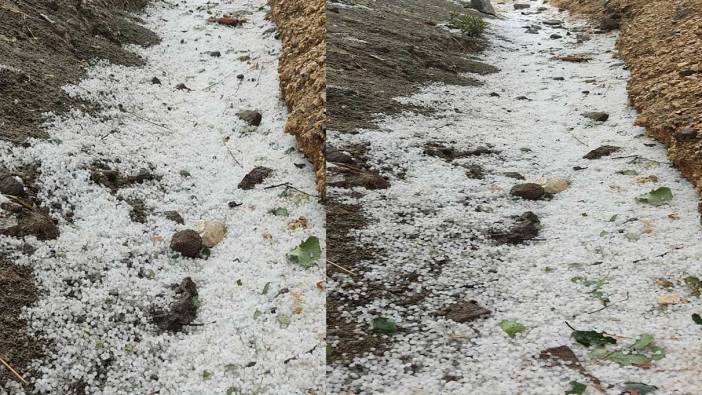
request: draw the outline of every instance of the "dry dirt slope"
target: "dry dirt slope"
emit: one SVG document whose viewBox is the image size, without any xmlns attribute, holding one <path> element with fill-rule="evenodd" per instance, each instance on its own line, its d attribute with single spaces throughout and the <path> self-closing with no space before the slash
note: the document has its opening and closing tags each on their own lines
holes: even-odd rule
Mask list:
<svg viewBox="0 0 702 395">
<path fill-rule="evenodd" d="M 631 102 L 640 113 L 637 122 L 646 128 L 651 136 L 663 142 L 668 146 L 669 156 L 682 172 L 688 178 L 702 191 L 702 55 L 702 0 L 613 0 L 606 2 L 598 0 L 551 0 L 555 5 L 573 12 L 589 16 L 605 27 L 619 25 L 622 31 L 617 48 L 632 72 L 628 87 Z"/>
</svg>

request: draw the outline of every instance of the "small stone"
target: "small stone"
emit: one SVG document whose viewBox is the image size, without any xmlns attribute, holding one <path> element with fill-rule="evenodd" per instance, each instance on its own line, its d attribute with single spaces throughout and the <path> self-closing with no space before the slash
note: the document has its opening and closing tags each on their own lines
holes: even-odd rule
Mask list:
<svg viewBox="0 0 702 395">
<path fill-rule="evenodd" d="M 555 34 L 555 33 L 548 36 L 552 39 L 561 39 L 563 36 L 559 34 Z"/>
<path fill-rule="evenodd" d="M 0 175 L 0 193 L 4 194 L 18 197 L 23 198 L 27 196 L 24 184 L 15 177 L 11 175 Z"/>
<path fill-rule="evenodd" d="M 556 194 L 568 189 L 570 183 L 567 179 L 560 177 L 554 177 L 546 180 L 542 185 L 546 193 L 551 194 Z"/>
<path fill-rule="evenodd" d="M 440 313 L 446 318 L 459 323 L 463 323 L 472 321 L 476 319 L 490 315 L 490 311 L 480 305 L 474 301 L 462 301 L 448 306 Z"/>
<path fill-rule="evenodd" d="M 182 254 L 183 256 L 193 258 L 197 256 L 203 245 L 201 236 L 198 232 L 189 229 L 187 230 L 179 231 L 173 235 L 170 246 L 172 250 L 176 251 Z"/>
<path fill-rule="evenodd" d="M 259 126 L 262 120 L 262 116 L 260 112 L 251 110 L 246 110 L 238 113 L 238 117 L 247 123 L 252 126 Z"/>
<path fill-rule="evenodd" d="M 510 244 L 515 245 L 536 238 L 541 228 L 540 222 L 537 216 L 532 212 L 526 212 L 521 215 L 522 216 L 514 217 L 514 225 L 508 230 L 493 230 L 490 235 L 493 240 L 500 244 Z"/>
<path fill-rule="evenodd" d="M 152 84 L 161 85 L 161 82 L 159 78 L 155 77 L 153 77 L 151 81 Z"/>
<path fill-rule="evenodd" d="M 209 220 L 201 223 L 198 227 L 202 240 L 202 244 L 206 247 L 211 248 L 213 247 L 223 240 L 225 236 L 227 231 L 227 227 L 223 222 L 216 220 Z"/>
<path fill-rule="evenodd" d="M 563 81 L 566 79 L 563 77 L 553 77 L 553 80 L 559 81 Z"/>
<path fill-rule="evenodd" d="M 253 189 L 257 185 L 261 183 L 268 177 L 273 173 L 272 169 L 262 166 L 258 166 L 249 172 L 242 180 L 238 185 L 238 189 L 247 190 Z"/>
<path fill-rule="evenodd" d="M 334 148 L 328 147 L 326 151 L 326 159 L 328 162 L 337 163 L 352 164 L 354 163 L 353 158 L 349 155 L 339 150 Z"/>
<path fill-rule="evenodd" d="M 237 74 L 236 78 L 239 80 L 243 80 L 245 78 L 244 74 Z"/>
<path fill-rule="evenodd" d="M 524 183 L 522 184 L 518 184 L 513 187 L 510 192 L 511 196 L 516 196 L 528 200 L 537 200 L 544 196 L 545 192 L 544 188 L 540 185 L 535 183 Z"/>
<path fill-rule="evenodd" d="M 527 9 L 530 8 L 530 4 L 522 4 L 516 3 L 518 4 L 514 4 L 514 9 L 517 10 Z"/>
<path fill-rule="evenodd" d="M 191 89 L 187 87 L 184 83 L 180 83 L 176 85 L 176 89 L 180 90 L 184 90 L 191 91 Z"/>
<path fill-rule="evenodd" d="M 609 118 L 609 114 L 605 112 L 586 112 L 582 114 L 582 115 L 587 118 L 591 119 L 598 122 L 604 122 L 608 120 Z"/>
<path fill-rule="evenodd" d="M 472 165 L 468 165 L 467 167 L 466 176 L 471 179 L 477 179 L 482 180 L 484 177 L 484 173 L 483 168 L 479 165 L 474 164 Z"/>
<path fill-rule="evenodd" d="M 525 180 L 525 177 L 521 174 L 517 172 L 505 172 L 502 174 L 506 177 L 515 179 L 520 180 Z"/>
<path fill-rule="evenodd" d="M 495 92 L 491 92 L 489 95 L 489 96 L 494 97 L 500 97 L 500 95 L 499 94 Z"/>
<path fill-rule="evenodd" d="M 587 153 L 583 158 L 591 160 L 598 159 L 605 156 L 608 156 L 620 150 L 620 147 L 615 146 L 605 145 L 606 146 L 601 146 Z"/>
<path fill-rule="evenodd" d="M 564 23 L 560 20 L 552 19 L 551 20 L 547 20 L 542 22 L 544 25 L 553 26 L 559 26 L 563 24 Z"/>
<path fill-rule="evenodd" d="M 487 14 L 492 15 L 496 15 L 496 13 L 490 1 L 491 0 L 471 0 L 471 6 L 478 11 Z"/>
<path fill-rule="evenodd" d="M 213 57 L 221 57 L 221 52 L 219 51 L 211 51 L 207 53 L 209 54 L 209 55 Z"/>
<path fill-rule="evenodd" d="M 169 220 L 179 224 L 184 224 L 184 220 L 180 214 L 176 211 L 172 210 L 174 211 L 168 211 L 164 212 L 164 217 Z"/>
</svg>

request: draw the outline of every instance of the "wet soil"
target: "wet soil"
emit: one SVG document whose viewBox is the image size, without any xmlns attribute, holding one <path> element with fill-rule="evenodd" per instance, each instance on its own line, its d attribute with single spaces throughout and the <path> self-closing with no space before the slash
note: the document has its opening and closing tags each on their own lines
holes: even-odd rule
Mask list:
<svg viewBox="0 0 702 395">
<path fill-rule="evenodd" d="M 110 0 L 98 2 L 87 2 L 76 0 L 16 0 L 3 2 L 0 7 L 0 139 L 20 143 L 31 137 L 45 137 L 45 133 L 40 127 L 46 112 L 62 113 L 77 105 L 89 109 L 90 104 L 77 102 L 68 97 L 61 89 L 65 84 L 77 82 L 84 73 L 90 61 L 98 58 L 125 65 L 137 65 L 143 63 L 139 57 L 123 48 L 123 44 L 151 45 L 158 41 L 157 36 L 139 25 L 137 20 L 127 13 L 145 6 L 146 0 Z"/>
<path fill-rule="evenodd" d="M 456 85 L 477 85 L 478 81 L 465 73 L 487 74 L 498 70 L 470 57 L 485 48 L 484 40 L 450 32 L 442 26 L 449 18 L 451 12 L 478 14 L 474 11 L 443 0 L 392 0 L 383 2 L 342 0 L 327 2 L 327 111 L 329 129 L 349 134 L 360 128 L 376 128 L 375 117 L 379 114 L 394 114 L 406 111 L 429 113 L 431 109 L 398 103 L 394 98 L 412 95 L 427 83 L 440 82 Z M 421 275 L 411 272 L 401 274 L 401 281 L 390 284 L 363 279 L 363 263 L 382 258 L 384 252 L 358 242 L 353 231 L 364 228 L 367 222 L 361 205 L 342 203 L 340 198 L 357 198 L 363 196 L 363 191 L 389 188 L 389 181 L 380 174 L 380 170 L 386 170 L 402 178 L 405 169 L 376 169 L 369 165 L 366 159 L 368 146 L 339 146 L 327 138 L 327 186 L 334 188 L 328 192 L 327 215 L 328 277 L 346 276 L 353 280 L 343 286 L 362 290 L 360 299 L 345 298 L 343 289 L 327 294 L 327 336 L 330 345 L 327 356 L 328 364 L 349 364 L 355 357 L 370 353 L 381 355 L 391 345 L 383 336 L 349 318 L 346 313 L 380 298 L 402 305 L 417 304 L 429 296 L 428 292 L 415 292 L 412 285 L 421 280 Z M 449 152 L 438 145 L 427 149 L 449 160 L 464 156 L 479 155 L 483 152 Z"/>
</svg>

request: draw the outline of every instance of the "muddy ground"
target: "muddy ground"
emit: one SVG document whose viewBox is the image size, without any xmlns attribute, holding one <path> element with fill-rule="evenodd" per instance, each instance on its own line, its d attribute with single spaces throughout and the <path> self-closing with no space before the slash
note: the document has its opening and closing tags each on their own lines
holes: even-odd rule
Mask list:
<svg viewBox="0 0 702 395">
<path fill-rule="evenodd" d="M 702 146 L 702 59 L 699 55 L 702 51 L 702 0 L 655 1 L 645 0 L 617 0 L 604 3 L 596 0 L 552 0 L 555 5 L 591 19 L 604 30 L 620 28 L 621 34 L 617 46 L 620 56 L 625 60 L 631 71 L 628 89 L 630 100 L 639 113 L 637 123 L 646 128 L 649 135 L 666 144 L 670 158 L 686 177 L 697 186 L 698 191 L 702 192 L 702 157 L 699 153 Z"/>
<path fill-rule="evenodd" d="M 159 41 L 157 36 L 139 25 L 139 21 L 129 13 L 145 7 L 146 0 L 105 0 L 90 2 L 79 0 L 7 0 L 0 3 L 0 139 L 16 144 L 32 144 L 26 140 L 33 138 L 45 138 L 46 134 L 41 126 L 46 112 L 62 113 L 76 106 L 89 111 L 94 104 L 72 100 L 61 88 L 65 85 L 79 81 L 89 64 L 96 59 L 104 59 L 115 64 L 136 65 L 143 63 L 139 57 L 123 48 L 123 44 L 151 45 Z M 22 308 L 34 302 L 37 298 L 32 272 L 3 259 L 0 263 L 0 287 L 3 291 L 0 297 L 0 331 L 3 335 L 0 341 L 0 353 L 15 369 L 26 374 L 25 368 L 30 361 L 41 356 L 41 345 L 27 336 L 23 321 L 18 318 Z M 16 378 L 3 368 L 0 372 L 0 382 Z M 30 184 L 34 176 L 23 177 L 26 185 Z M 6 173 L 0 168 L 0 177 Z"/>
<path fill-rule="evenodd" d="M 494 67 L 471 58 L 486 47 L 485 40 L 451 32 L 441 25 L 449 20 L 451 12 L 478 15 L 477 11 L 443 0 L 392 0 L 383 2 L 342 0 L 327 2 L 327 111 L 329 129 L 352 134 L 355 130 L 376 127 L 375 118 L 377 114 L 394 114 L 406 111 L 426 113 L 431 109 L 398 103 L 394 98 L 408 96 L 418 91 L 421 86 L 433 82 L 466 86 L 477 85 L 478 81 L 464 73 L 484 74 L 496 71 Z M 367 224 L 361 205 L 341 203 L 342 198 L 363 196 L 360 190 L 341 192 L 352 188 L 385 189 L 389 183 L 365 162 L 366 146 L 340 147 L 327 139 L 327 162 L 335 165 L 327 168 L 327 186 L 344 189 L 329 192 L 327 204 L 328 276 L 351 271 L 359 282 L 358 286 L 368 290 L 369 300 L 348 300 L 331 291 L 327 296 L 327 326 L 329 342 L 337 344 L 328 350 L 327 364 L 347 363 L 355 357 L 369 352 L 380 353 L 384 350 L 382 335 L 372 333 L 345 318 L 343 313 L 379 297 L 409 301 L 426 295 L 414 295 L 409 286 L 415 280 L 408 276 L 405 286 L 389 288 L 381 283 L 360 283 L 363 269 L 358 263 L 381 257 L 383 252 L 358 243 L 353 233 Z"/>
</svg>

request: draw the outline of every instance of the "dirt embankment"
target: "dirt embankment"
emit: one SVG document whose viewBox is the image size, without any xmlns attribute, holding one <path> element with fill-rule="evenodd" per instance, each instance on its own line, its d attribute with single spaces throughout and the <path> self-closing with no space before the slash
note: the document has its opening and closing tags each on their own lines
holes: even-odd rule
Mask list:
<svg viewBox="0 0 702 395">
<path fill-rule="evenodd" d="M 648 134 L 667 145 L 670 158 L 687 178 L 702 192 L 702 55 L 702 0 L 612 0 L 605 2 L 598 0 L 551 0 L 557 6 L 592 18 L 605 29 L 620 27 L 621 33 L 617 46 L 620 55 L 632 71 L 628 87 L 631 102 L 640 113 L 637 122 L 647 129 Z"/>
<path fill-rule="evenodd" d="M 144 7 L 147 0 L 1 0 L 0 5 L 0 139 L 17 144 L 29 144 L 26 139 L 47 137 L 41 126 L 46 112 L 62 113 L 75 106 L 83 106 L 84 110 L 89 110 L 95 105 L 70 99 L 61 89 L 65 85 L 79 81 L 92 59 L 105 59 L 116 64 L 135 65 L 143 63 L 139 56 L 123 49 L 122 44 L 150 45 L 158 42 L 158 36 L 139 25 L 137 20 L 128 13 Z M 22 374 L 28 376 L 27 367 L 31 360 L 41 357 L 42 345 L 27 335 L 24 321 L 19 318 L 22 308 L 35 302 L 37 296 L 32 271 L 28 268 L 17 266 L 5 258 L 31 251 L 16 251 L 11 248 L 4 248 L 0 261 L 0 334 L 0 356 Z M 30 203 L 41 210 L 41 203 L 35 200 L 36 191 L 32 191 L 34 175 L 16 169 L 12 171 L 0 168 L 0 178 L 4 193 L 10 193 L 8 174 L 22 178 L 24 185 L 31 190 L 28 196 L 21 196 L 26 204 Z M 0 385 L 7 380 L 18 380 L 6 369 L 0 366 Z M 40 238 L 52 238 L 44 234 L 36 234 Z M 16 237 L 23 237 L 25 232 L 21 232 Z"/>
<path fill-rule="evenodd" d="M 272 18 L 278 26 L 283 44 L 283 52 L 280 60 L 279 71 L 281 83 L 281 90 L 289 110 L 289 115 L 285 131 L 296 136 L 300 149 L 315 166 L 317 178 L 317 189 L 323 194 L 326 188 L 325 173 L 325 162 L 326 78 L 325 70 L 326 56 L 326 29 L 325 0 L 292 1 L 288 0 L 270 0 Z"/>
</svg>

